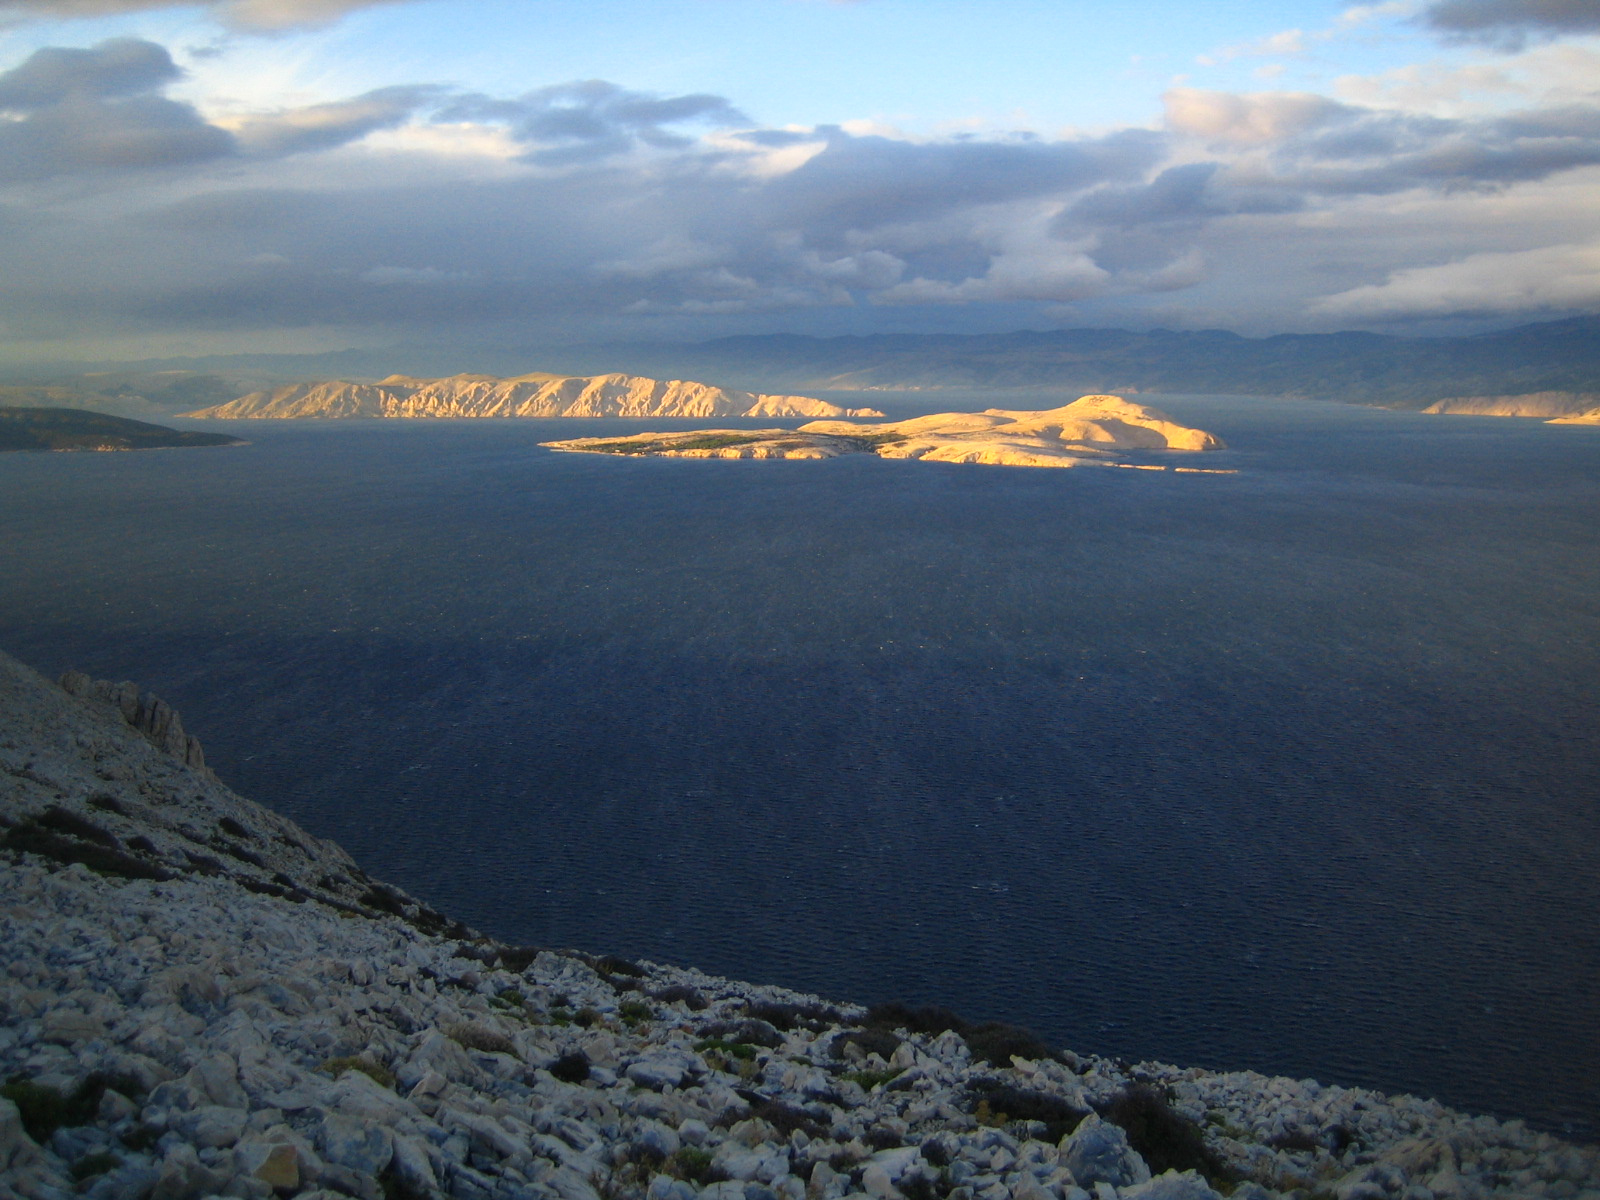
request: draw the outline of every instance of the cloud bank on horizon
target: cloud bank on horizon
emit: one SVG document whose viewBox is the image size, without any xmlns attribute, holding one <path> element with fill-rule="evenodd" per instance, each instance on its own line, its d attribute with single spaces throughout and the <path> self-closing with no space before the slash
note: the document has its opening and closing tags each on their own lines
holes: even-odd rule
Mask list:
<svg viewBox="0 0 1600 1200">
<path fill-rule="evenodd" d="M 673 91 L 631 79 L 624 59 L 611 79 L 572 77 L 556 55 L 519 63 L 520 90 L 473 83 L 518 45 L 447 25 L 466 10 L 447 0 L 230 0 L 176 6 L 153 0 L 0 0 L 0 224 L 8 249 L 0 337 L 15 357 L 329 348 L 423 338 L 438 345 L 710 336 L 745 331 L 981 330 L 1060 325 L 1223 327 L 1257 333 L 1360 327 L 1399 331 L 1482 326 L 1600 311 L 1600 7 L 1591 0 L 1408 0 L 1345 9 L 1299 0 L 1303 28 L 1268 27 L 1226 46 L 1194 43 L 1148 92 L 1149 115 L 1065 129 L 864 112 L 857 120 L 767 122 L 750 116 L 772 100 L 710 87 Z M 859 8 L 930 39 L 941 22 L 883 0 L 848 6 L 762 0 L 786 20 L 824 26 Z M 983 10 L 1028 31 L 1037 6 L 1020 0 Z M 1003 104 L 1017 72 L 999 59 L 981 64 Z M 423 61 L 394 51 L 432 38 L 438 49 Z M 775 72 L 788 61 L 782 44 L 767 48 Z"/>
</svg>

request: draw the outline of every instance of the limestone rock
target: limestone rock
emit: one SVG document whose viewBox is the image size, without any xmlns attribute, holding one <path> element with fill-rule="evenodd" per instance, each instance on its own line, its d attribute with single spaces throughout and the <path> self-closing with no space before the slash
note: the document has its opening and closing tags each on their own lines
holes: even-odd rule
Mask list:
<svg viewBox="0 0 1600 1200">
<path fill-rule="evenodd" d="M 1600 394 L 1557 391 L 1544 391 L 1535 393 L 1447 398 L 1436 402 L 1422 411 L 1428 414 L 1446 414 L 1538 418 L 1549 421 L 1553 418 L 1559 423 L 1579 423 L 1567 421 L 1600 406 Z"/>
<path fill-rule="evenodd" d="M 1083 1119 L 1075 1131 L 1061 1142 L 1061 1160 L 1079 1184 L 1087 1186 L 1102 1182 L 1118 1188 L 1143 1183 L 1151 1179 L 1151 1174 L 1143 1159 L 1132 1149 L 1123 1130 L 1092 1114 Z"/>
<path fill-rule="evenodd" d="M 379 1125 L 331 1113 L 323 1117 L 318 1133 L 318 1147 L 325 1161 L 361 1174 L 376 1176 L 389 1164 L 393 1154 L 393 1138 L 391 1132 Z"/>
<path fill-rule="evenodd" d="M 394 375 L 376 384 L 335 381 L 292 385 L 249 394 L 228 403 L 184 414 L 189 417 L 219 419 L 359 418 L 620 417 L 815 417 L 882 416 L 874 409 L 848 409 L 809 397 L 756 394 L 689 381 L 664 381 L 621 374 L 575 377 L 536 373 L 510 378 L 466 374 L 431 380 Z"/>
<path fill-rule="evenodd" d="M 274 1190 L 294 1191 L 300 1186 L 300 1163 L 298 1151 L 293 1144 L 282 1142 L 244 1142 L 234 1149 L 236 1169 L 265 1183 Z"/>
<path fill-rule="evenodd" d="M 1221 1200 L 1220 1195 L 1195 1172 L 1191 1171 L 1181 1173 L 1170 1170 L 1143 1183 L 1119 1188 L 1119 1200 Z"/>
</svg>

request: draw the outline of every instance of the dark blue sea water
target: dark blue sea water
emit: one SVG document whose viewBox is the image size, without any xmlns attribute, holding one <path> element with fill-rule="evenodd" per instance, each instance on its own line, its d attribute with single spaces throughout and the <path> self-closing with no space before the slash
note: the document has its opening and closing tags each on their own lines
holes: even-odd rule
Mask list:
<svg viewBox="0 0 1600 1200">
<path fill-rule="evenodd" d="M 225 781 L 350 847 L 365 866 L 504 939 L 667 959 L 850 999 L 940 1001 L 974 1018 L 1010 1018 L 1084 1052 L 1268 1071 L 1419 1093 L 1595 1138 L 1600 1128 L 1600 429 L 1281 402 L 1174 397 L 1164 407 L 1229 439 L 1232 476 L 941 466 L 863 458 L 789 463 L 634 460 L 551 454 L 539 440 L 670 422 L 239 423 L 243 449 L 0 456 L 0 646 L 52 674 L 68 666 L 144 683 L 178 707 Z"/>
</svg>

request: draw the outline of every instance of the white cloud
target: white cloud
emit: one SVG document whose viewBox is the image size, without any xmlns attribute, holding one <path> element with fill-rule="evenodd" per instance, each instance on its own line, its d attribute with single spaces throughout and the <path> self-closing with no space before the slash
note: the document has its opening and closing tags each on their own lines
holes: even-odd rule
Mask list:
<svg viewBox="0 0 1600 1200">
<path fill-rule="evenodd" d="M 1442 61 L 1409 64 L 1373 75 L 1344 75 L 1335 80 L 1334 93 L 1350 103 L 1447 117 L 1470 116 L 1505 111 L 1517 105 L 1554 106 L 1564 104 L 1595 102 L 1600 96 L 1600 49 L 1571 43 L 1553 43 L 1537 46 L 1518 54 L 1463 63 Z"/>
<path fill-rule="evenodd" d="M 1310 93 L 1272 93 L 1243 94 L 1179 87 L 1171 89 L 1163 96 L 1166 124 L 1170 129 L 1214 141 L 1250 144 L 1277 142 L 1328 121 L 1343 112 L 1343 105 Z"/>
<path fill-rule="evenodd" d="M 1310 306 L 1314 313 L 1346 320 L 1366 321 L 1466 314 L 1528 314 L 1600 308 L 1600 243 L 1558 245 L 1517 252 L 1475 254 L 1441 265 L 1405 268 L 1392 272 L 1384 283 L 1359 287 L 1328 296 Z"/>
<path fill-rule="evenodd" d="M 228 25 L 239 29 L 260 32 L 274 32 L 296 27 L 326 25 L 358 9 L 405 2 L 407 0 L 197 0 Z M 0 20 L 91 18 L 176 7 L 175 0 L 0 0 Z"/>
</svg>

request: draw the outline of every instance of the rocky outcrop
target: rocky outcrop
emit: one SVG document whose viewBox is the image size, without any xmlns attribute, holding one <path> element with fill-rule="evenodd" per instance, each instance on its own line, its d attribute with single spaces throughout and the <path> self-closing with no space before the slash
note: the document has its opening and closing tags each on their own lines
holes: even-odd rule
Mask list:
<svg viewBox="0 0 1600 1200">
<path fill-rule="evenodd" d="M 246 395 L 228 403 L 183 414 L 189 417 L 223 419 L 359 418 L 620 417 L 817 417 L 882 416 L 874 409 L 846 409 L 810 397 L 755 394 L 681 380 L 667 381 L 617 374 L 575 378 L 538 373 L 506 379 L 482 375 L 461 375 L 431 380 L 396 375 L 375 384 L 336 381 L 292 385 Z"/>
<path fill-rule="evenodd" d="M 286 818 L 233 794 L 206 768 L 199 740 L 186 733 L 176 710 L 134 684 L 96 681 L 78 671 L 65 674 L 57 687 L 0 654 L 0 793 L 0 846 L 41 855 L 58 863 L 80 863 L 113 878 L 159 880 L 212 877 L 295 904 L 315 903 L 348 914 L 391 913 L 438 932 L 462 929 L 396 888 L 372 881 L 338 845 L 313 836 Z"/>
<path fill-rule="evenodd" d="M 1546 423 L 1564 425 L 1568 424 L 1575 425 L 1600 425 L 1600 405 L 1586 411 L 1563 417 L 1555 418 Z"/>
<path fill-rule="evenodd" d="M 126 681 L 118 683 L 93 679 L 82 672 L 68 671 L 60 679 L 60 687 L 70 695 L 84 699 L 97 700 L 115 707 L 130 726 L 144 735 L 153 745 L 198 771 L 205 771 L 204 754 L 198 739 L 185 733 L 178 713 L 153 694 L 142 692 L 136 684 Z"/>
<path fill-rule="evenodd" d="M 72 696 L 0 654 L 0 1080 L 0 1195 L 31 1200 L 337 1199 L 582 1200 L 1217 1200 L 1538 1197 L 1597 1200 L 1600 1174 L 1596 1151 L 1425 1100 L 1282 1079 L 1081 1057 L 999 1023 L 971 1024 L 943 1010 L 855 1006 L 656 963 L 500 944 L 459 926 L 435 930 L 396 888 L 385 903 L 346 903 L 338 880 L 306 886 L 319 871 L 378 891 L 337 847 L 242 799 L 150 743 L 96 687 Z M 207 868 L 196 850 L 231 843 L 260 857 Z M 262 870 L 296 877 L 264 888 Z"/>
<path fill-rule="evenodd" d="M 898 422 L 866 425 L 840 421 L 815 421 L 796 430 L 710 430 L 562 440 L 543 444 L 561 451 L 702 458 L 819 459 L 855 453 L 938 462 L 1037 467 L 1120 466 L 1162 470 L 1161 464 L 1123 462 L 1124 452 L 1220 450 L 1226 447 L 1216 434 L 1182 426 L 1162 411 L 1114 396 L 1093 395 L 1053 410 L 1033 411 L 990 409 L 980 413 L 944 413 Z"/>
<path fill-rule="evenodd" d="M 1457 397 L 1438 401 L 1423 410 L 1427 414 L 1469 415 L 1538 418 L 1554 423 L 1592 423 L 1584 417 L 1600 411 L 1600 394 L 1555 391 L 1513 395 Z"/>
</svg>

